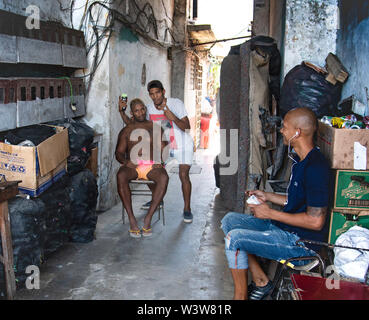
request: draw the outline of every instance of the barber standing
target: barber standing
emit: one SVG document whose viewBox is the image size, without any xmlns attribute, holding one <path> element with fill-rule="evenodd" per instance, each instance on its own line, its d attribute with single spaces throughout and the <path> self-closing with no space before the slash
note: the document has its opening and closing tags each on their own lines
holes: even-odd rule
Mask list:
<svg viewBox="0 0 369 320">
<path fill-rule="evenodd" d="M 165 90 L 162 84 L 159 80 L 154 80 L 148 83 L 147 87 L 152 103 L 147 105 L 147 110 L 148 120 L 156 121 L 160 123 L 164 130 L 170 143 L 170 155 L 179 162 L 179 176 L 182 187 L 182 193 L 184 202 L 183 217 L 184 222 L 191 223 L 193 219 L 193 215 L 190 207 L 192 186 L 190 180 L 189 173 L 193 160 L 193 150 L 194 146 L 192 137 L 189 133 L 190 128 L 190 124 L 184 104 L 180 99 L 165 97 Z M 128 103 L 120 99 L 119 103 L 120 113 L 123 120 L 127 125 L 132 121 L 125 113 L 125 109 Z M 149 208 L 150 202 L 145 204 L 142 208 Z M 151 184 L 149 188 L 153 188 Z"/>
</svg>

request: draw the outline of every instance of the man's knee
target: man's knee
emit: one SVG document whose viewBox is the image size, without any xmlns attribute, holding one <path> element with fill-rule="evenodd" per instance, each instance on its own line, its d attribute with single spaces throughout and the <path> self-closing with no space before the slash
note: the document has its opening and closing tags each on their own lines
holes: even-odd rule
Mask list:
<svg viewBox="0 0 369 320">
<path fill-rule="evenodd" d="M 225 234 L 228 234 L 229 231 L 233 229 L 233 224 L 234 226 L 237 219 L 237 216 L 238 214 L 234 212 L 228 212 L 223 218 L 221 221 L 221 227 Z"/>
<path fill-rule="evenodd" d="M 181 181 L 190 181 L 189 174 L 189 169 L 183 169 L 179 171 L 179 177 Z"/>
<path fill-rule="evenodd" d="M 148 178 L 153 181 L 158 185 L 167 185 L 169 180 L 169 177 L 165 169 L 161 168 L 160 169 L 156 169 L 148 174 Z"/>
<path fill-rule="evenodd" d="M 166 170 L 163 169 L 163 172 L 160 174 L 159 179 L 159 183 L 163 185 L 167 185 L 169 180 L 169 177 L 166 171 Z"/>
<path fill-rule="evenodd" d="M 122 184 L 129 183 L 129 176 L 127 170 L 124 169 L 126 168 L 121 167 L 117 173 L 117 180 L 119 184 Z"/>
</svg>

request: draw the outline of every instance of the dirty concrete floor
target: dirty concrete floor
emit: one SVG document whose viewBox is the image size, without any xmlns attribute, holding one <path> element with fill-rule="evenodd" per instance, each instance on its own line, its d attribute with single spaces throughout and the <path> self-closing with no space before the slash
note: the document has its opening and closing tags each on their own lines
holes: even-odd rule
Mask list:
<svg viewBox="0 0 369 320">
<path fill-rule="evenodd" d="M 35 299 L 40 300 L 86 299 L 117 300 L 192 300 L 196 299 L 209 300 L 233 299 L 233 287 L 224 252 L 223 232 L 220 228 L 220 221 L 226 212 L 221 203 L 215 183 L 212 162 L 214 155 L 210 150 L 199 150 L 196 154 L 194 169 L 201 167 L 201 173 L 191 174 L 192 188 L 192 198 L 191 205 L 194 216 L 193 224 L 184 223 L 182 217 L 183 203 L 180 183 L 178 174 L 169 171 L 170 180 L 167 193 L 164 199 L 165 205 L 165 227 L 155 214 L 153 220 L 153 236 L 149 238 L 132 239 L 128 234 L 129 224 L 122 224 L 121 203 L 99 215 L 95 241 L 87 244 L 68 243 L 47 260 L 40 268 L 40 289 L 34 290 L 21 289 L 17 291 L 16 299 L 23 300 Z M 144 196 L 134 196 L 134 211 L 141 227 L 146 210 L 140 210 L 140 206 L 149 199 Z"/>
</svg>

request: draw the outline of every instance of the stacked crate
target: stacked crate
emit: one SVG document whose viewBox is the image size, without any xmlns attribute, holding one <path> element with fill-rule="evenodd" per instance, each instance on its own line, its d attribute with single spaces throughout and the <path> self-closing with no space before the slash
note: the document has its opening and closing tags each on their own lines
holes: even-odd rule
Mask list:
<svg viewBox="0 0 369 320">
<path fill-rule="evenodd" d="M 336 170 L 335 189 L 333 211 L 332 209 L 331 216 L 329 238 L 329 243 L 334 243 L 339 236 L 355 225 L 367 228 L 369 229 L 369 171 L 347 170 Z"/>
<path fill-rule="evenodd" d="M 369 130 L 365 129 L 340 129 L 334 128 L 319 122 L 318 139 L 318 145 L 323 153 L 330 162 L 335 175 L 334 198 L 330 215 L 329 242 L 334 244 L 338 237 L 352 227 L 356 225 L 362 227 L 369 228 L 369 170 Z M 360 148 L 356 147 L 360 144 Z M 359 166 L 361 170 L 357 170 Z"/>
</svg>

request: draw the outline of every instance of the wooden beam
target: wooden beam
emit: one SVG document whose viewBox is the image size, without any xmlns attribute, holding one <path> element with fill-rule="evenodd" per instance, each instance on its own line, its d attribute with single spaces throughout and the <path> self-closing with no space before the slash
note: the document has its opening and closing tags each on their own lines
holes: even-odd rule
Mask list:
<svg viewBox="0 0 369 320">
<path fill-rule="evenodd" d="M 13 252 L 11 235 L 10 222 L 8 211 L 8 203 L 9 202 L 5 201 L 0 203 L 0 228 L 3 254 L 2 258 L 4 266 L 5 279 L 7 296 L 8 300 L 13 300 L 15 295 L 16 289 L 15 276 L 13 266 Z"/>
</svg>

